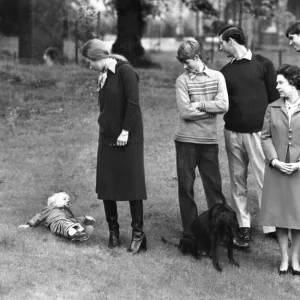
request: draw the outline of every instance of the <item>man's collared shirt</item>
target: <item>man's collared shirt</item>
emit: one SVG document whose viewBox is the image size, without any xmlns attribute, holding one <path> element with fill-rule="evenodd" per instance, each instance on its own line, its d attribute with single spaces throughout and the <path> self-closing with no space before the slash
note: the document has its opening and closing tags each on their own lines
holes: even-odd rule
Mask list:
<svg viewBox="0 0 300 300">
<path fill-rule="evenodd" d="M 241 59 L 233 58 L 231 61 L 231 63 L 236 60 L 239 60 L 246 59 L 251 61 L 252 57 L 252 53 L 250 49 L 248 49 L 248 50 L 245 54 Z"/>
<path fill-rule="evenodd" d="M 211 77 L 211 75 L 207 66 L 205 64 L 203 70 L 198 72 L 199 71 L 189 71 L 188 74 L 190 78 L 190 79 L 194 79 L 197 75 L 200 75 L 204 74 L 210 77 Z"/>
</svg>

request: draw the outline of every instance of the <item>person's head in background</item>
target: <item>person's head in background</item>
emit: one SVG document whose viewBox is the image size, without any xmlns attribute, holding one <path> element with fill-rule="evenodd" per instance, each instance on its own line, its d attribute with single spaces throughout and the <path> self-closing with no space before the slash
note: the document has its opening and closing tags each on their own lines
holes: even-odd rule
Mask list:
<svg viewBox="0 0 300 300">
<path fill-rule="evenodd" d="M 286 31 L 286 36 L 289 40 L 289 45 L 294 47 L 294 49 L 298 52 L 300 52 L 300 21 L 296 21 L 289 26 Z"/>
<path fill-rule="evenodd" d="M 280 97 L 288 99 L 296 100 L 299 98 L 300 84 L 300 68 L 296 66 L 287 64 L 284 64 L 278 68 L 277 73 L 277 85 L 276 87 L 280 95 Z"/>
<path fill-rule="evenodd" d="M 53 47 L 50 47 L 46 49 L 44 53 L 43 58 L 46 64 L 50 66 L 54 65 L 59 63 L 58 56 L 58 51 L 57 49 Z"/>
</svg>

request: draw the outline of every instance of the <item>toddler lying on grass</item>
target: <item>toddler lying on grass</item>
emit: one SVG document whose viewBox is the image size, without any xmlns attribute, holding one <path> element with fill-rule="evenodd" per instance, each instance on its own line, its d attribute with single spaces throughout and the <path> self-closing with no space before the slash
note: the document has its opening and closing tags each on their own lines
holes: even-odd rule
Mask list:
<svg viewBox="0 0 300 300">
<path fill-rule="evenodd" d="M 73 241 L 84 241 L 88 239 L 90 235 L 93 231 L 93 226 L 95 223 L 95 219 L 89 216 L 75 217 L 69 207 L 70 201 L 69 195 L 63 192 L 56 193 L 48 198 L 47 206 L 39 213 L 26 223 L 28 224 L 20 225 L 19 228 L 24 228 L 35 227 L 39 225 L 43 225 L 49 228 L 51 232 L 56 234 L 61 235 Z"/>
</svg>

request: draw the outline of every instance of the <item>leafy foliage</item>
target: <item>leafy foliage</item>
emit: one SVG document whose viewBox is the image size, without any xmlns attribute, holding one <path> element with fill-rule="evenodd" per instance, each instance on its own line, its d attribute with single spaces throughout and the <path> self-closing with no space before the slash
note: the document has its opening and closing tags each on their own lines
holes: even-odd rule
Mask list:
<svg viewBox="0 0 300 300">
<path fill-rule="evenodd" d="M 169 11 L 170 7 L 177 4 L 179 0 L 140 0 L 142 9 L 142 17 L 153 16 L 159 16 L 163 13 Z M 180 0 L 188 7 L 194 11 L 201 11 L 205 14 L 211 16 L 218 16 L 218 12 L 214 8 L 212 4 L 207 0 Z M 122 8 L 119 4 L 119 1 L 115 0 L 104 0 L 104 3 L 108 9 L 126 9 L 126 0 L 122 0 Z"/>
<path fill-rule="evenodd" d="M 242 0 L 245 10 L 253 14 L 257 17 L 262 16 L 266 17 L 270 17 L 274 16 L 274 12 L 276 11 L 278 0 Z M 237 1 L 235 0 L 234 0 L 232 1 Z"/>
<path fill-rule="evenodd" d="M 68 14 L 68 25 L 69 29 L 72 33 L 72 36 L 77 36 L 75 37 L 84 42 L 96 36 L 97 18 L 97 13 L 94 7 L 89 5 L 89 0 L 65 0 L 65 10 Z"/>
<path fill-rule="evenodd" d="M 170 5 L 174 4 L 177 0 L 136 0 L 141 2 L 140 3 L 142 11 L 142 15 L 145 19 L 148 16 L 160 16 L 162 12 L 167 11 L 168 11 Z M 122 10 L 127 9 L 129 4 L 128 4 L 126 0 L 121 1 L 113 0 L 103 0 L 104 4 L 108 10 L 115 10 L 113 9 Z"/>
<path fill-rule="evenodd" d="M 284 7 L 284 2 L 288 2 L 287 1 L 275 0 L 241 0 L 243 1 L 244 9 L 248 12 L 252 14 L 257 18 L 259 17 L 266 18 L 276 18 L 279 22 L 284 23 L 290 21 L 294 21 L 295 17 L 292 13 L 282 8 L 282 4 Z M 235 1 L 237 0 L 233 0 L 231 1 Z"/>
<path fill-rule="evenodd" d="M 277 6 L 277 0 L 262 0 L 260 7 L 259 5 L 255 6 L 258 8 L 256 9 L 260 9 L 259 12 L 260 15 L 267 16 L 273 16 Z"/>
<path fill-rule="evenodd" d="M 182 2 L 186 4 L 187 7 L 194 11 L 202 11 L 204 14 L 212 16 L 218 16 L 218 12 L 214 9 L 213 5 L 207 0 L 182 0 Z"/>
</svg>

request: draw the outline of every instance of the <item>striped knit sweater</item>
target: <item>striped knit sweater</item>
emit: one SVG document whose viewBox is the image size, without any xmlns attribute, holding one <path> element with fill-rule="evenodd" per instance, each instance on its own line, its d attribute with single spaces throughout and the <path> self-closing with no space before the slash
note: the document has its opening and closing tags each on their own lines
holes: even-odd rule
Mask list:
<svg viewBox="0 0 300 300">
<path fill-rule="evenodd" d="M 175 136 L 175 141 L 182 142 L 200 144 L 215 144 L 218 142 L 217 135 L 217 119 L 216 115 L 226 112 L 228 109 L 228 97 L 226 85 L 224 77 L 219 71 L 212 70 L 205 67 L 204 71 L 193 78 L 190 77 L 187 71 L 178 77 L 176 81 L 176 97 L 179 115 L 178 127 Z"/>
</svg>

